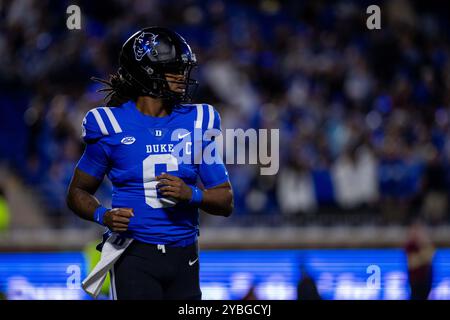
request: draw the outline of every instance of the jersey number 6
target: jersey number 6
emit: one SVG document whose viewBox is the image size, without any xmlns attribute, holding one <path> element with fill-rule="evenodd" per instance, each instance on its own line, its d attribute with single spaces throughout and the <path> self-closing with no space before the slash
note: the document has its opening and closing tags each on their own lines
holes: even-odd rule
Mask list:
<svg viewBox="0 0 450 320">
<path fill-rule="evenodd" d="M 178 162 L 176 158 L 171 154 L 157 154 L 153 155 L 149 155 L 143 162 L 143 181 L 145 196 L 145 200 L 146 204 L 153 208 L 160 208 L 174 206 L 177 202 L 168 198 L 158 198 L 157 195 L 156 185 L 159 181 L 156 181 L 156 175 L 155 168 L 157 164 L 166 165 L 167 172 L 174 171 L 178 171 Z"/>
</svg>

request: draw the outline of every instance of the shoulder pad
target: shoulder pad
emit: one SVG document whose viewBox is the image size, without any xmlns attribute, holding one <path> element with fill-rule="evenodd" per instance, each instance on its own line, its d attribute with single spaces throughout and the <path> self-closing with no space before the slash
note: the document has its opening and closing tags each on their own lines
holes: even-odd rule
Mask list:
<svg viewBox="0 0 450 320">
<path fill-rule="evenodd" d="M 85 142 L 89 143 L 107 136 L 113 135 L 122 132 L 122 129 L 119 124 L 116 117 L 112 110 L 116 108 L 104 107 L 99 107 L 89 110 L 83 119 L 82 126 L 82 137 Z"/>
<path fill-rule="evenodd" d="M 206 104 L 195 104 L 196 111 L 196 115 L 195 126 L 196 129 L 202 128 L 203 130 L 207 130 L 214 129 L 221 130 L 221 120 L 220 115 L 217 111 L 212 105 Z"/>
</svg>

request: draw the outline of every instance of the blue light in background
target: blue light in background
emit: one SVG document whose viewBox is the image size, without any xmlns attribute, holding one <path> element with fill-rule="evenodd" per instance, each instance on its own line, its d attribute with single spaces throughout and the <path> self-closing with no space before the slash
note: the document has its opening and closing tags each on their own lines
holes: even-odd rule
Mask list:
<svg viewBox="0 0 450 320">
<path fill-rule="evenodd" d="M 450 300 L 450 249 L 440 249 L 436 251 L 433 262 L 434 269 L 433 270 L 433 288 L 430 294 L 430 299 L 443 300 Z"/>
<path fill-rule="evenodd" d="M 319 249 L 317 250 L 203 250 L 200 255 L 201 267 L 201 285 L 204 299 L 242 299 L 253 285 L 257 299 L 296 299 L 301 268 L 313 278 L 323 299 L 408 299 L 409 291 L 405 251 L 398 249 Z M 81 252 L 67 252 L 65 253 L 0 253 L 0 291 L 9 299 L 89 299 L 88 295 L 80 288 L 80 283 L 87 275 L 87 261 Z M 450 299 L 450 249 L 438 249 L 434 258 L 434 268 L 433 289 L 430 295 L 430 299 Z"/>
<path fill-rule="evenodd" d="M 303 259 L 308 272 L 315 280 L 322 298 L 327 299 L 349 300 L 353 299 L 368 300 L 379 300 L 383 299 L 390 300 L 408 299 L 409 295 L 409 291 L 407 273 L 406 256 L 403 250 L 399 249 L 388 249 L 390 250 L 378 249 L 364 250 L 358 249 L 341 249 L 337 250 L 308 250 L 302 253 Z"/>
<path fill-rule="evenodd" d="M 86 299 L 90 297 L 79 287 L 81 282 L 87 274 L 87 264 L 84 255 L 80 252 L 67 252 L 63 253 L 4 253 L 0 254 L 0 290 L 8 299 L 31 300 L 44 300 L 55 299 L 62 300 L 69 299 L 73 300 L 80 299 Z"/>
<path fill-rule="evenodd" d="M 204 299 L 240 299 L 246 294 L 253 284 L 256 289 L 256 294 L 259 299 L 296 299 L 296 280 L 299 274 L 296 251 L 290 250 L 250 250 L 228 251 L 223 251 L 202 251 L 200 257 L 201 266 L 200 271 L 201 286 Z"/>
</svg>

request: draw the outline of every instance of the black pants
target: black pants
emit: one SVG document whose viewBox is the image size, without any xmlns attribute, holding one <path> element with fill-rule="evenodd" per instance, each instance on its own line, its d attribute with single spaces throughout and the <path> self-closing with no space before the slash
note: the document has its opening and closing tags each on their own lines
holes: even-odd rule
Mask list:
<svg viewBox="0 0 450 320">
<path fill-rule="evenodd" d="M 148 244 L 134 240 L 121 256 L 114 266 L 111 272 L 111 291 L 113 299 L 124 300 L 130 299 L 135 300 L 161 300 L 165 299 L 178 300 L 201 300 L 201 293 L 199 279 L 198 243 L 185 247 L 170 247 L 166 246 L 162 248 L 152 244 Z"/>
</svg>

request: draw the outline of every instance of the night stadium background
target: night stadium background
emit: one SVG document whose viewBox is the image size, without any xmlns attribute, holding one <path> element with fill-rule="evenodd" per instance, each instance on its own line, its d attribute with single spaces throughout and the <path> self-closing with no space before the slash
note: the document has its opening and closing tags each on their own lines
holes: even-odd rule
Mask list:
<svg viewBox="0 0 450 320">
<path fill-rule="evenodd" d="M 221 114 L 223 128 L 280 129 L 280 170 L 276 176 L 259 175 L 259 165 L 227 165 L 235 196 L 235 210 L 230 219 L 201 215 L 201 283 L 204 299 L 298 299 L 301 288 L 315 286 L 322 299 L 409 299 L 407 246 L 414 241 L 434 249 L 431 261 L 433 275 L 430 299 L 450 299 L 450 217 L 449 213 L 450 153 L 450 5 L 443 1 L 284 1 L 268 0 L 234 1 L 141 0 L 87 1 L 16 0 L 0 2 L 0 296 L 4 299 L 89 299 L 78 285 L 99 257 L 94 248 L 101 236 L 102 227 L 78 219 L 65 205 L 65 195 L 70 178 L 84 146 L 80 138 L 82 118 L 88 110 L 101 104 L 103 96 L 95 91 L 101 87 L 88 79 L 92 76 L 106 77 L 115 71 L 121 44 L 133 33 L 144 26 L 159 25 L 173 28 L 189 40 L 200 64 L 195 76 L 201 82 L 196 100 L 214 105 Z M 381 30 L 368 30 L 366 7 L 375 3 L 381 7 Z M 66 9 L 73 3 L 81 8 L 81 30 L 68 30 Z M 96 195 L 108 205 L 111 185 L 106 180 Z M 101 299 L 108 299 L 106 283 Z"/>
</svg>

